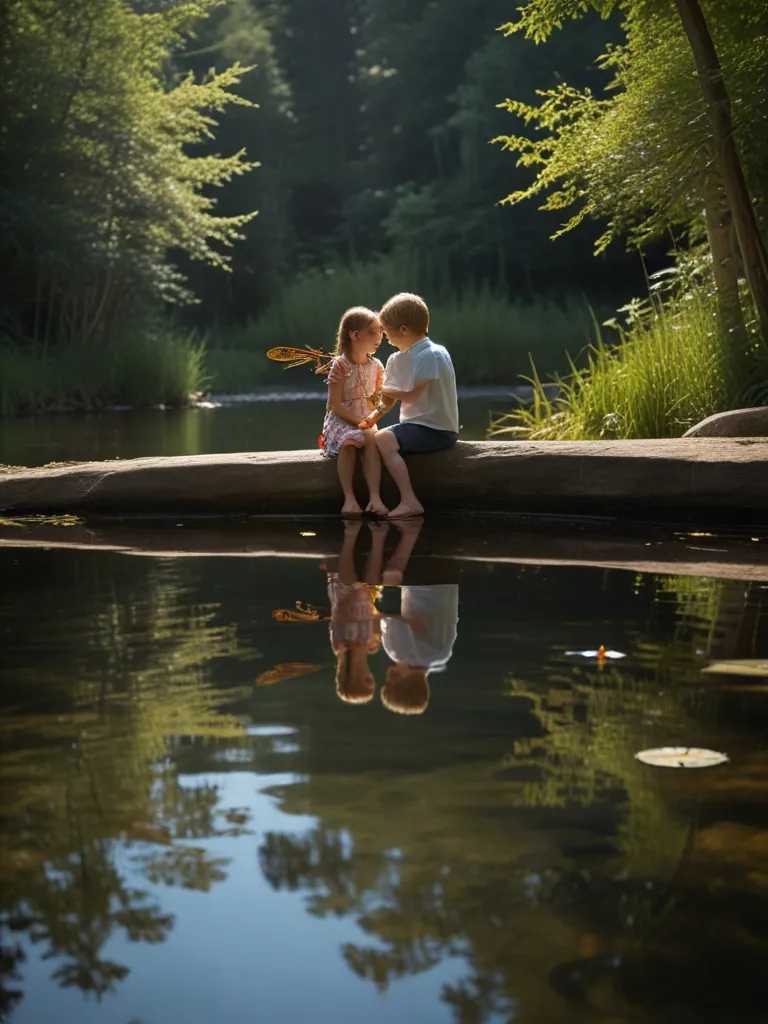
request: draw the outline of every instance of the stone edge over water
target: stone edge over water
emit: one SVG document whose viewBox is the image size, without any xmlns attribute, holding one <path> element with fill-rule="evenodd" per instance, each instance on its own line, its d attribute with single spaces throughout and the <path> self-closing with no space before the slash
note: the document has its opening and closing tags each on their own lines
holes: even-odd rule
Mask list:
<svg viewBox="0 0 768 1024">
<path fill-rule="evenodd" d="M 694 519 L 701 510 L 768 512 L 768 438 L 718 438 L 580 442 L 460 442 L 448 452 L 410 457 L 408 461 L 419 493 L 428 512 L 468 510 L 490 512 L 538 511 L 631 513 L 650 509 L 687 511 Z M 317 514 L 338 512 L 340 497 L 335 465 L 313 450 L 147 458 L 0 472 L 0 510 L 7 512 L 59 512 L 129 514 Z M 394 501 L 391 485 L 384 487 L 385 500 Z"/>
</svg>

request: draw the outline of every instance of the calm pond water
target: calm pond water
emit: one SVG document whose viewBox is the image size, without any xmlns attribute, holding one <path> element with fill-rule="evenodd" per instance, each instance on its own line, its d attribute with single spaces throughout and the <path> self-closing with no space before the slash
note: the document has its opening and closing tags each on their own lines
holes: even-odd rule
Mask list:
<svg viewBox="0 0 768 1024">
<path fill-rule="evenodd" d="M 324 412 L 324 394 L 271 390 L 258 402 L 235 402 L 211 409 L 165 410 L 141 410 L 82 415 L 62 414 L 0 420 L 0 464 L 35 466 L 51 461 L 86 460 L 223 453 L 227 452 L 281 450 L 316 448 Z M 464 440 L 483 439 L 492 416 L 507 412 L 515 401 L 503 393 L 484 396 L 471 394 L 460 398 L 461 436 Z M 396 422 L 397 413 L 395 409 L 382 423 Z"/>
<path fill-rule="evenodd" d="M 277 621 L 272 612 L 308 602 L 326 613 L 329 571 L 350 581 L 403 567 L 409 546 L 422 544 L 430 523 L 418 535 L 396 527 L 341 532 L 329 557 L 131 557 L 113 552 L 0 547 L 2 659 L 0 899 L 3 956 L 0 1013 L 16 1024 L 167 1024 L 450 1022 L 742 1024 L 765 1021 L 768 968 L 768 699 L 761 681 L 701 674 L 710 659 L 766 655 L 766 585 L 692 577 L 644 577 L 628 571 L 434 560 L 433 569 L 377 593 L 384 642 L 369 625 L 371 591 L 331 582 L 344 614 L 335 621 Z M 700 771 L 650 768 L 634 759 L 637 751 L 669 744 L 708 747 L 728 753 L 729 763 Z M 596 649 L 601 643 L 627 657 L 601 663 L 566 652 Z M 427 676 L 402 670 L 404 663 L 434 667 Z"/>
</svg>

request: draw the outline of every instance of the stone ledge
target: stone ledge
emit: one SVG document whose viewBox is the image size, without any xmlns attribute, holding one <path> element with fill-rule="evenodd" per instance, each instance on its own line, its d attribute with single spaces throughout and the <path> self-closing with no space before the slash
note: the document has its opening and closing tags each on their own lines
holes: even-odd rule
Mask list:
<svg viewBox="0 0 768 1024">
<path fill-rule="evenodd" d="M 742 534 L 714 534 L 614 524 L 609 532 L 602 523 L 586 521 L 550 521 L 509 516 L 461 518 L 433 516 L 419 533 L 406 576 L 408 582 L 459 582 L 468 562 L 546 566 L 588 566 L 647 573 L 686 575 L 768 582 L 768 535 L 753 539 Z M 281 558 L 304 559 L 314 565 L 321 561 L 332 569 L 341 547 L 344 529 L 339 519 L 264 519 L 254 518 L 178 520 L 174 518 L 148 521 L 98 520 L 66 527 L 44 524 L 24 527 L 0 527 L 0 548 L 23 548 L 110 551 L 126 555 L 171 558 L 228 557 L 242 559 Z M 361 532 L 361 548 L 371 545 L 365 527 Z M 388 543 L 394 545 L 400 530 L 392 526 Z"/>
<path fill-rule="evenodd" d="M 540 511 L 600 511 L 616 513 L 643 510 L 745 510 L 753 513 L 768 511 L 768 438 L 723 439 L 719 438 L 584 442 L 460 442 L 450 451 L 408 458 L 418 493 L 429 511 L 473 510 L 491 512 Z M 239 513 L 300 515 L 339 512 L 340 493 L 334 464 L 312 450 L 134 459 L 0 472 L 0 509 L 9 512 L 54 512 L 155 514 L 170 513 L 205 514 Z M 385 481 L 385 500 L 394 501 L 391 484 Z"/>
</svg>

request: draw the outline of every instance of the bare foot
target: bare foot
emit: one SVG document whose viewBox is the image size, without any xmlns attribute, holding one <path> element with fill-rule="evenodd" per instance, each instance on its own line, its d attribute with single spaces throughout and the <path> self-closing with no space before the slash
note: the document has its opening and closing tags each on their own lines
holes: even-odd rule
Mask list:
<svg viewBox="0 0 768 1024">
<path fill-rule="evenodd" d="M 423 506 L 419 503 L 411 505 L 401 502 L 397 507 L 389 512 L 388 517 L 391 519 L 421 516 L 424 512 Z"/>
<path fill-rule="evenodd" d="M 422 527 L 424 522 L 423 516 L 414 516 L 409 518 L 399 518 L 394 524 L 401 533 L 414 533 L 418 534 Z"/>
<path fill-rule="evenodd" d="M 342 517 L 355 517 L 362 516 L 363 511 L 357 501 L 346 501 L 343 506 L 341 512 Z"/>
<path fill-rule="evenodd" d="M 382 584 L 386 586 L 401 586 L 403 579 L 403 572 L 398 569 L 387 569 L 382 574 Z"/>
<path fill-rule="evenodd" d="M 379 534 L 388 532 L 389 528 L 389 524 L 385 522 L 373 520 L 368 520 L 367 523 L 368 527 L 372 534 Z"/>
<path fill-rule="evenodd" d="M 389 511 L 380 498 L 376 500 L 371 499 L 366 507 L 366 512 L 368 512 L 378 516 L 386 517 Z"/>
</svg>

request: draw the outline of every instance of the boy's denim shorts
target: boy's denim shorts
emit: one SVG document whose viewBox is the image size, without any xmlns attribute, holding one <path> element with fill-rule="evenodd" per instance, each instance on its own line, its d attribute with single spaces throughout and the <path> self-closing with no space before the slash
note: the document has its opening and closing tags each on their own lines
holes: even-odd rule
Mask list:
<svg viewBox="0 0 768 1024">
<path fill-rule="evenodd" d="M 458 433 L 407 422 L 401 422 L 383 429 L 391 431 L 397 438 L 401 455 L 435 452 L 447 449 L 453 446 L 458 439 Z"/>
</svg>

